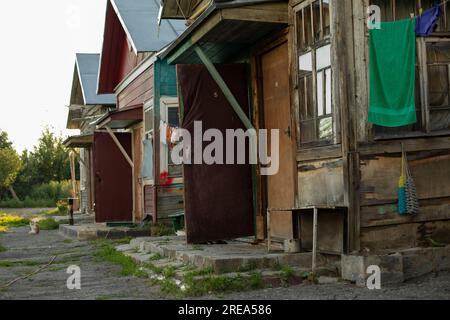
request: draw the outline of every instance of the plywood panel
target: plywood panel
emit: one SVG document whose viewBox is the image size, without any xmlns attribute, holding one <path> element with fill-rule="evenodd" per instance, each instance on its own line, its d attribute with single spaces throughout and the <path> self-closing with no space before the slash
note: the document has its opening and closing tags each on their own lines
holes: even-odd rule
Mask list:
<svg viewBox="0 0 450 320">
<path fill-rule="evenodd" d="M 400 175 L 401 157 L 378 157 L 361 161 L 361 205 L 366 205 L 388 203 L 395 202 L 397 198 L 398 179 Z M 434 155 L 427 152 L 422 154 L 409 154 L 410 159 L 409 163 L 411 172 L 416 183 L 419 199 L 425 199 L 444 198 L 450 196 L 450 155 Z"/>
<path fill-rule="evenodd" d="M 361 229 L 361 247 L 367 250 L 373 251 L 382 250 L 389 250 L 409 248 L 421 246 L 430 246 L 431 244 L 430 240 L 440 243 L 446 244 L 450 244 L 450 220 L 440 221 L 421 223 L 413 223 L 398 225 L 394 225 L 378 227 L 364 228 Z"/>
<path fill-rule="evenodd" d="M 342 160 L 338 159 L 339 160 L 324 161 L 320 161 L 300 164 L 298 170 L 298 187 L 299 191 L 298 196 L 300 206 L 320 205 L 325 205 L 344 206 L 344 186 Z"/>
</svg>

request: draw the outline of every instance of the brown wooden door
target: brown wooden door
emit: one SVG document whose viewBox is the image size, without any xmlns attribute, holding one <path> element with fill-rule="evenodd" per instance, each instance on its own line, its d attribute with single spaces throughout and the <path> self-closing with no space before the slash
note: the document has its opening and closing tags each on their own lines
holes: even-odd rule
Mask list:
<svg viewBox="0 0 450 320">
<path fill-rule="evenodd" d="M 217 164 L 210 165 L 203 164 L 184 164 L 184 191 L 186 230 L 188 243 L 198 243 L 210 241 L 233 239 L 253 235 L 253 205 L 251 164 Z M 227 129 L 245 129 L 243 124 L 204 65 L 177 65 L 177 79 L 181 85 L 181 93 L 184 109 L 182 127 L 190 132 L 194 142 L 194 122 L 201 121 L 204 132 L 210 128 L 219 129 L 225 138 Z M 218 71 L 245 112 L 249 110 L 248 88 L 246 66 L 239 64 L 216 65 Z M 210 143 L 204 142 L 202 151 Z M 237 147 L 235 147 L 235 163 L 237 158 Z M 224 160 L 228 150 L 224 149 Z"/>
<path fill-rule="evenodd" d="M 290 106 L 288 46 L 285 42 L 261 56 L 262 87 L 263 93 L 264 117 L 264 124 L 266 129 L 279 129 L 280 142 L 279 147 L 280 160 L 278 174 L 267 177 L 267 204 L 269 208 L 293 208 L 295 204 L 295 152 L 292 133 L 293 131 Z M 275 212 L 271 214 L 271 234 L 274 236 L 291 238 L 292 233 L 292 215 L 289 213 Z M 271 139 L 268 139 L 270 147 Z"/>
<path fill-rule="evenodd" d="M 132 184 L 132 174 L 131 167 L 113 140 L 108 133 L 98 133 L 94 134 L 94 162 L 95 208 L 95 218 L 96 222 L 110 222 L 117 221 L 132 222 L 133 203 Z M 131 133 L 115 133 L 116 136 L 130 157 L 131 157 Z"/>
</svg>

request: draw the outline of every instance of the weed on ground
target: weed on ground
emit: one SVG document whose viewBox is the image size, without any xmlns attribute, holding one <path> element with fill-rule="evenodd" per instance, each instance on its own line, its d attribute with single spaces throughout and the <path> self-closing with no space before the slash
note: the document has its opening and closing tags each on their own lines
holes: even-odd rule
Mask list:
<svg viewBox="0 0 450 320">
<path fill-rule="evenodd" d="M 97 246 L 98 246 L 94 256 L 101 260 L 109 262 L 120 266 L 121 268 L 120 275 L 125 276 L 132 276 L 143 277 L 147 276 L 146 273 L 141 270 L 136 262 L 131 258 L 126 256 L 122 253 L 116 250 L 111 242 L 103 241 L 99 241 Z"/>
</svg>

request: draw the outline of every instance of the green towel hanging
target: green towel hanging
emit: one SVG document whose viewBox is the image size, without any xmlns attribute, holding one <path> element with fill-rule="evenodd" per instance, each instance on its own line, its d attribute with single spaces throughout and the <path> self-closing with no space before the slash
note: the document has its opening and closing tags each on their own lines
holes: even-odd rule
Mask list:
<svg viewBox="0 0 450 320">
<path fill-rule="evenodd" d="M 389 22 L 381 22 L 381 29 L 373 29 L 369 31 L 370 63 L 370 101 L 368 122 L 374 124 L 387 127 L 398 127 L 416 123 L 417 119 L 415 107 L 415 74 L 416 52 L 416 37 L 415 32 L 416 18 Z"/>
</svg>

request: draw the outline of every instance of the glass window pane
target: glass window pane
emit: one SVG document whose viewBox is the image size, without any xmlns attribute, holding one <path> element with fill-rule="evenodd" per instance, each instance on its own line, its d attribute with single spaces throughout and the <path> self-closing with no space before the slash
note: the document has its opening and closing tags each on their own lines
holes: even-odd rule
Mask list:
<svg viewBox="0 0 450 320">
<path fill-rule="evenodd" d="M 325 75 L 326 79 L 325 84 L 326 82 L 326 95 L 325 100 L 326 110 L 326 114 L 331 114 L 332 112 L 332 81 L 332 75 L 331 68 L 325 71 Z"/>
<path fill-rule="evenodd" d="M 320 119 L 319 124 L 319 139 L 322 140 L 328 140 L 332 138 L 333 134 L 333 130 L 332 125 L 333 127 L 332 117 L 327 117 L 329 118 Z"/>
<path fill-rule="evenodd" d="M 299 59 L 299 65 L 300 73 L 304 73 L 305 72 L 309 73 L 312 72 L 313 68 L 312 67 L 312 54 L 313 53 L 309 52 L 305 54 L 300 56 Z"/>
<path fill-rule="evenodd" d="M 168 110 L 168 124 L 172 127 L 178 127 L 179 125 L 178 108 L 179 107 L 169 107 Z"/>
<path fill-rule="evenodd" d="M 323 74 L 324 72 L 322 71 L 317 73 L 317 114 L 319 117 L 324 115 L 324 96 L 323 98 L 324 89 L 323 82 L 324 84 Z"/>
<path fill-rule="evenodd" d="M 150 109 L 146 111 L 145 112 L 144 120 L 145 132 L 149 132 L 149 131 L 153 130 L 153 120 L 154 122 L 153 115 L 153 109 Z"/>
<path fill-rule="evenodd" d="M 327 45 L 317 49 L 316 54 L 316 66 L 317 70 L 320 70 L 328 67 L 331 66 L 331 45 Z"/>
</svg>

